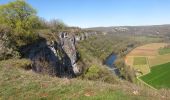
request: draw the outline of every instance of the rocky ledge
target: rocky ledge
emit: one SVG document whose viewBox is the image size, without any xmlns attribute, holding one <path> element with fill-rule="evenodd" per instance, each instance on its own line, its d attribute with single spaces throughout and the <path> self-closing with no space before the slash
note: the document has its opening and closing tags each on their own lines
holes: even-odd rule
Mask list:
<svg viewBox="0 0 170 100">
<path fill-rule="evenodd" d="M 10 59 L 10 57 L 13 58 L 13 54 L 15 56 L 18 54 L 22 55 L 21 56 L 21 58 L 26 58 L 31 60 L 32 62 L 31 66 L 32 70 L 38 73 L 44 74 L 48 74 L 53 76 L 66 77 L 74 77 L 81 74 L 83 70 L 82 71 L 83 66 L 82 65 L 80 60 L 79 62 L 80 57 L 78 52 L 76 48 L 76 42 L 81 41 L 86 39 L 92 35 L 96 35 L 96 33 L 94 32 L 88 32 L 78 31 L 79 33 L 74 32 L 70 32 L 50 33 L 39 33 L 39 39 L 33 43 L 20 47 L 19 48 L 19 52 L 16 48 L 17 52 L 13 52 L 16 50 L 11 49 L 10 43 L 7 34 L 9 32 L 4 31 L 0 32 L 0 60 L 6 59 Z M 7 58 L 3 58 L 6 56 L 7 56 Z"/>
</svg>

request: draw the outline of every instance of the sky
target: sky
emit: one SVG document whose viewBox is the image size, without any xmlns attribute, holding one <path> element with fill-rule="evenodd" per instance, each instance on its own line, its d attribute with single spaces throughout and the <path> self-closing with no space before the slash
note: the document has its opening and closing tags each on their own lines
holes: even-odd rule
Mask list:
<svg viewBox="0 0 170 100">
<path fill-rule="evenodd" d="M 26 0 L 29 4 L 33 6 L 37 11 L 38 16 L 39 16 L 47 20 L 54 19 L 59 19 L 63 21 L 66 24 L 70 26 L 76 26 L 84 28 L 91 27 L 98 27 L 105 26 L 103 27 L 112 26 L 129 26 L 150 25 L 170 24 L 170 0 Z M 3 4 L 7 3 L 13 0 L 0 0 L 0 5 Z"/>
</svg>

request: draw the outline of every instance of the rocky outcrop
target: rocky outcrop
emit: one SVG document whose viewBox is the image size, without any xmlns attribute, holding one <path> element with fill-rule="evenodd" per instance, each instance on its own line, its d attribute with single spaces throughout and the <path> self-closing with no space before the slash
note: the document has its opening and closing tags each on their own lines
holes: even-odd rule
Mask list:
<svg viewBox="0 0 170 100">
<path fill-rule="evenodd" d="M 76 63 L 77 63 L 78 59 L 78 52 L 77 52 L 75 44 L 76 42 L 75 36 L 72 34 L 70 34 L 66 32 L 61 32 L 60 34 L 60 38 L 61 46 L 64 51 L 68 56 L 71 62 L 71 66 L 73 67 L 73 70 L 76 75 L 79 74 L 80 74 L 81 71 L 80 70 Z"/>
<path fill-rule="evenodd" d="M 0 26 L 0 60 L 12 58 L 16 57 L 17 55 L 21 53 L 21 57 L 25 58 L 29 58 L 32 62 L 32 70 L 38 73 L 47 74 L 49 74 L 53 76 L 66 77 L 73 77 L 82 73 L 82 65 L 83 65 L 79 60 L 79 54 L 76 48 L 76 42 L 84 40 L 88 38 L 92 35 L 96 34 L 97 33 L 83 31 L 79 29 L 65 32 L 61 32 L 58 34 L 52 33 L 48 31 L 44 33 L 39 33 L 39 39 L 33 43 L 20 47 L 15 47 L 16 43 L 11 42 L 12 40 L 13 39 L 9 38 L 8 33 L 10 29 L 3 27 Z M 15 51 L 14 49 L 16 49 L 16 53 Z"/>
<path fill-rule="evenodd" d="M 33 44 L 22 47 L 20 51 L 21 51 L 23 56 L 28 58 L 31 59 L 32 63 L 32 69 L 36 72 L 45 74 L 49 74 L 55 76 L 55 75 L 61 77 L 73 77 L 82 73 L 80 72 L 82 71 L 78 65 L 77 62 L 79 59 L 78 54 L 78 50 L 77 52 L 75 44 L 76 42 L 75 37 L 74 35 L 67 32 L 62 32 L 60 33 L 59 34 L 59 40 L 56 40 L 55 37 L 51 40 L 43 38 L 40 39 L 40 40 Z"/>
<path fill-rule="evenodd" d="M 75 35 L 75 39 L 78 43 L 78 41 L 82 41 L 85 40 L 91 36 L 96 35 L 97 35 L 97 32 L 93 31 L 91 32 L 82 32 L 78 34 Z"/>
</svg>

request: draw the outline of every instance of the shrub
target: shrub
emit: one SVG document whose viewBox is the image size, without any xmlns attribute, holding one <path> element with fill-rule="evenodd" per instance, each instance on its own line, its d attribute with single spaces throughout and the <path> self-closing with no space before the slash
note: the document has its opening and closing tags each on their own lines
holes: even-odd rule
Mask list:
<svg viewBox="0 0 170 100">
<path fill-rule="evenodd" d="M 118 82 L 117 79 L 116 75 L 115 77 L 113 73 L 106 68 L 106 66 L 104 67 L 105 66 L 95 65 L 91 65 L 87 70 L 84 76 L 85 79 L 93 80 L 97 81 L 96 80 L 105 82 L 110 83 L 117 83 Z"/>
<path fill-rule="evenodd" d="M 37 39 L 38 37 L 36 36 L 38 36 L 34 31 L 38 26 L 39 24 L 38 19 L 36 15 L 36 11 L 28 4 L 23 0 L 17 0 L 13 2 L 8 3 L 10 4 L 0 5 L 0 23 L 10 27 L 11 29 L 11 33 L 10 35 L 13 40 L 16 44 L 14 45 L 20 46 L 25 45 L 31 43 Z"/>
<path fill-rule="evenodd" d="M 129 66 L 126 66 L 125 62 L 124 64 L 124 59 L 122 58 L 117 58 L 116 62 L 115 60 L 115 66 L 116 64 L 117 68 L 119 68 L 121 74 L 121 78 L 122 77 L 127 80 L 131 82 L 134 82 L 136 77 L 135 74 L 135 73 L 134 69 Z"/>
<path fill-rule="evenodd" d="M 12 37 L 11 39 L 10 34 L 11 30 L 10 27 L 9 27 L 5 25 L 0 24 L 0 60 L 12 58 L 18 58 L 19 57 L 19 53 L 16 51 L 16 47 L 14 46 L 12 42 L 13 42 Z"/>
<path fill-rule="evenodd" d="M 100 70 L 98 66 L 94 65 L 90 66 L 85 74 L 85 78 L 86 77 L 91 80 L 94 80 L 100 78 L 99 75 Z"/>
</svg>

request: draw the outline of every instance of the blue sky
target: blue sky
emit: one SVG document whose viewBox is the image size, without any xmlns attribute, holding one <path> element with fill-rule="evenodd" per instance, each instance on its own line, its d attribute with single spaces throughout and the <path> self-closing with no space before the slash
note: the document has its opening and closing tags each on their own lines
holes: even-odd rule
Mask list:
<svg viewBox="0 0 170 100">
<path fill-rule="evenodd" d="M 87 27 L 108 26 L 123 26 L 128 25 L 132 26 L 139 25 L 149 25 L 166 24 L 170 24 L 170 0 L 27 0 L 27 2 L 33 6 L 38 11 L 38 15 L 48 20 L 53 19 L 60 19 L 68 25 L 72 26 Z M 3 4 L 13 0 L 0 0 L 0 4 Z"/>
</svg>

